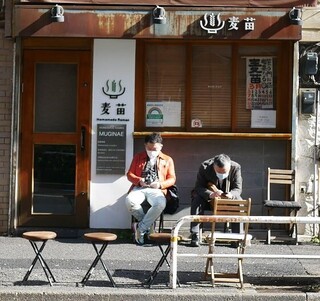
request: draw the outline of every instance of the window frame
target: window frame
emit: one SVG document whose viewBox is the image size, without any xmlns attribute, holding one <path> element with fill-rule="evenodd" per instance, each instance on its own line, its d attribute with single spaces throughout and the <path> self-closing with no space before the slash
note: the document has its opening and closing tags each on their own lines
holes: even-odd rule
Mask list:
<svg viewBox="0 0 320 301">
<path fill-rule="evenodd" d="M 289 138 L 291 133 L 292 124 L 292 73 L 293 41 L 237 41 L 214 41 L 216 45 L 231 45 L 232 58 L 231 67 L 232 71 L 231 111 L 231 124 L 230 129 L 208 128 L 191 128 L 191 111 L 192 93 L 191 89 L 192 73 L 192 46 L 197 45 L 212 45 L 212 41 L 194 40 L 184 41 L 176 40 L 172 41 L 164 40 L 138 40 L 136 50 L 136 72 L 135 107 L 135 125 L 134 123 L 135 132 L 146 132 L 155 131 L 172 133 L 174 135 L 177 133 L 211 133 L 258 133 L 280 133 Z M 161 45 L 180 45 L 182 44 L 186 46 L 185 87 L 185 112 L 184 110 L 185 125 L 181 127 L 145 127 L 146 104 L 145 89 L 145 48 L 148 43 L 153 43 Z M 277 53 L 275 58 L 277 61 L 277 69 L 273 71 L 277 79 L 275 90 L 276 118 L 276 128 L 241 128 L 237 126 L 237 108 L 238 86 L 238 71 L 239 47 L 248 46 L 264 46 L 265 44 L 277 47 Z M 286 88 L 281 88 L 284 81 L 281 79 L 285 79 Z"/>
</svg>

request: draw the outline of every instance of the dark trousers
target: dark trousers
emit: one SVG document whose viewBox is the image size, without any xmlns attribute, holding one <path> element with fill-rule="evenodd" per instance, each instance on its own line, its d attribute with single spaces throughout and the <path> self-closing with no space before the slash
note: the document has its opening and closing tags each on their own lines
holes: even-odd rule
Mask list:
<svg viewBox="0 0 320 301">
<path fill-rule="evenodd" d="M 209 210 L 212 211 L 212 209 L 210 204 L 211 203 L 206 200 L 205 200 L 201 197 L 194 191 L 192 191 L 191 196 L 191 210 L 190 214 L 193 215 L 203 215 L 205 210 Z M 199 234 L 200 224 L 200 223 L 191 222 L 190 232 L 193 234 L 195 233 Z M 240 224 L 238 223 L 232 223 L 230 224 L 232 233 L 240 233 Z"/>
</svg>

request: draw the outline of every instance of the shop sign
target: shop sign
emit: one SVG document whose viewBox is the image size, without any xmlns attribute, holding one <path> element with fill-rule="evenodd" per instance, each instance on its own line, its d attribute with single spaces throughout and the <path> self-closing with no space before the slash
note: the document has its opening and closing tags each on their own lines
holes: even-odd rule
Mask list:
<svg viewBox="0 0 320 301">
<path fill-rule="evenodd" d="M 100 118 L 97 118 L 98 121 L 127 122 L 130 120 L 126 116 L 126 108 L 127 104 L 123 101 L 119 101 L 118 98 L 124 94 L 126 90 L 122 82 L 122 80 L 108 79 L 106 82 L 105 86 L 102 87 L 102 93 L 108 97 L 108 101 L 102 102 L 100 107 L 101 109 L 100 114 Z"/>
<path fill-rule="evenodd" d="M 96 167 L 96 174 L 125 174 L 125 165 L 126 143 L 126 125 L 121 124 L 117 125 L 113 124 L 97 124 L 97 144 Z"/>
<path fill-rule="evenodd" d="M 206 30 L 209 34 L 216 34 L 221 30 L 225 29 L 229 31 L 238 31 L 240 27 L 239 27 L 241 23 L 241 25 L 245 31 L 253 31 L 255 28 L 255 23 L 256 19 L 252 17 L 246 17 L 242 19 L 239 18 L 241 17 L 233 16 L 229 17 L 226 21 L 221 19 L 221 13 L 216 14 L 212 12 L 213 13 L 206 13 L 200 21 L 200 25 L 202 29 Z"/>
</svg>

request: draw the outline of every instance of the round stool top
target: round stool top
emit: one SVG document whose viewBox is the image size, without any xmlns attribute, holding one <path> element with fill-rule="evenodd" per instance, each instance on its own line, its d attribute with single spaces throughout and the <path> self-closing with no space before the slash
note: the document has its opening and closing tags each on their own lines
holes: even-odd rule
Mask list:
<svg viewBox="0 0 320 301">
<path fill-rule="evenodd" d="M 27 231 L 29 232 L 24 232 L 22 235 L 23 238 L 34 241 L 43 241 L 53 239 L 55 239 L 57 235 L 55 232 L 51 231 Z"/>
<path fill-rule="evenodd" d="M 153 233 L 149 235 L 149 239 L 157 242 L 168 243 L 172 242 L 171 241 L 171 233 Z M 180 237 L 178 237 L 178 240 L 180 240 Z"/>
<path fill-rule="evenodd" d="M 100 232 L 94 232 L 92 233 L 86 233 L 84 234 L 84 238 L 90 241 L 99 242 L 113 241 L 117 239 L 117 235 L 112 233 Z"/>
</svg>

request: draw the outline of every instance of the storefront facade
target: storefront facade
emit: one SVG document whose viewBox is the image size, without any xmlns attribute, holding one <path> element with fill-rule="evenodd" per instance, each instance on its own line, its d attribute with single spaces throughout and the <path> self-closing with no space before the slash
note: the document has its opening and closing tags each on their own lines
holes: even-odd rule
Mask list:
<svg viewBox="0 0 320 301">
<path fill-rule="evenodd" d="M 244 184 L 243 197 L 253 198 L 253 215 L 265 215 L 263 203 L 266 193 L 266 170 L 268 166 L 280 168 L 296 168 L 296 119 L 298 115 L 298 64 L 295 59 L 299 51 L 298 42 L 302 37 L 302 26 L 295 18 L 299 18 L 300 9 L 293 8 L 291 1 L 277 1 L 269 8 L 269 1 L 236 1 L 228 7 L 218 0 L 213 8 L 208 1 L 182 1 L 175 3 L 160 1 L 157 6 L 140 1 L 113 4 L 108 1 L 77 1 L 76 6 L 70 1 L 25 1 L 6 2 L 6 16 L 4 36 L 11 38 L 14 51 L 13 66 L 14 81 L 11 98 L 12 104 L 10 143 L 7 215 L 7 223 L 3 223 L 3 232 L 13 232 L 17 229 L 26 227 L 93 228 L 113 228 L 126 229 L 130 227 L 130 217 L 124 205 L 124 199 L 130 185 L 125 176 L 133 154 L 143 148 L 143 136 L 150 131 L 161 131 L 164 138 L 164 151 L 174 157 L 182 204 L 178 214 L 166 217 L 167 223 L 189 213 L 190 192 L 193 186 L 198 168 L 202 161 L 224 151 L 242 165 Z M 316 7 L 315 1 L 300 1 L 299 6 L 312 8 Z"/>
</svg>

